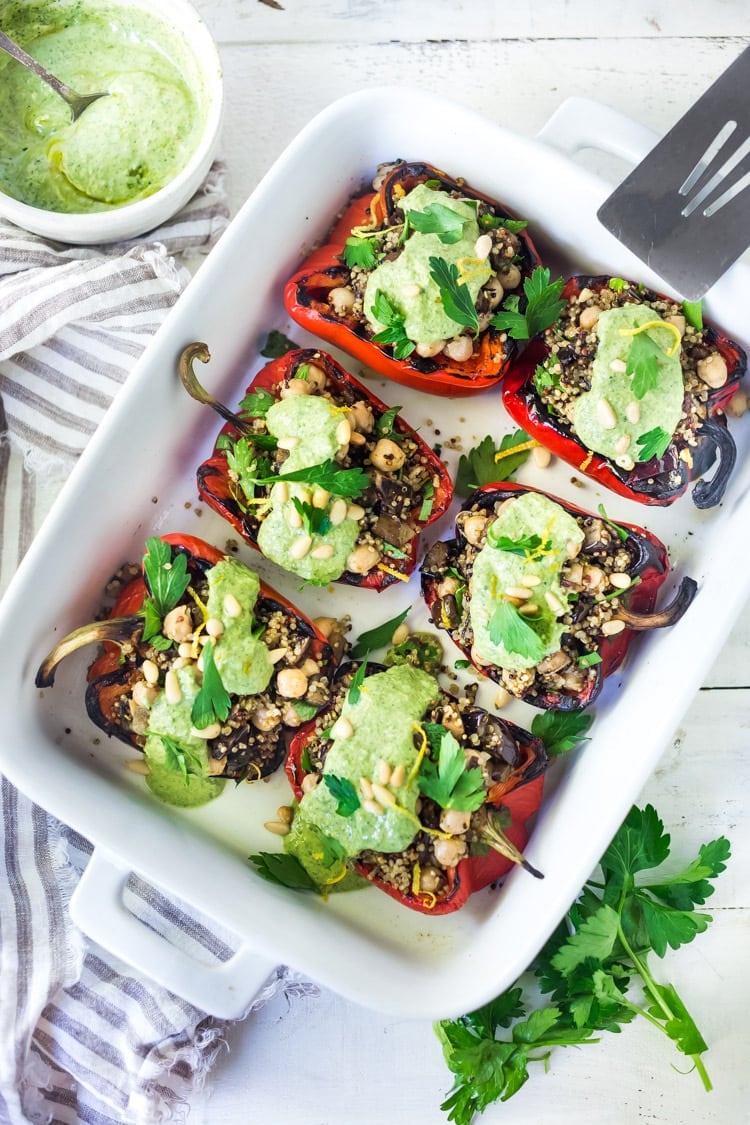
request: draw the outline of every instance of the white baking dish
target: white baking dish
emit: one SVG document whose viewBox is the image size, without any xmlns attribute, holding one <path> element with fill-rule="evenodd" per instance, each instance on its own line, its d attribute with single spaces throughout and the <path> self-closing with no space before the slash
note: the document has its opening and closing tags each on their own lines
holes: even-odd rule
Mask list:
<svg viewBox="0 0 750 1125">
<path fill-rule="evenodd" d="M 102 737 L 85 716 L 82 694 L 88 653 L 66 661 L 54 689 L 40 693 L 32 686 L 37 665 L 58 637 L 91 617 L 102 587 L 121 560 L 139 558 L 147 534 L 184 529 L 222 545 L 230 532 L 218 518 L 195 507 L 194 469 L 210 448 L 219 422 L 182 392 L 175 373 L 176 358 L 188 341 L 207 341 L 214 358 L 201 377 L 218 397 L 237 402 L 269 327 L 278 327 L 307 342 L 281 311 L 281 284 L 345 199 L 384 159 L 425 159 L 505 202 L 529 220 L 541 253 L 569 270 L 615 273 L 657 282 L 594 218 L 609 187 L 571 160 L 573 150 L 590 143 L 637 160 L 656 139 L 648 131 L 580 98 L 564 104 L 537 140 L 516 136 L 458 106 L 410 90 L 390 88 L 356 94 L 332 105 L 303 131 L 265 177 L 149 347 L 75 470 L 0 607 L 0 642 L 5 655 L 1 691 L 0 769 L 32 798 L 91 839 L 97 849 L 73 903 L 75 917 L 93 937 L 200 1006 L 219 1015 L 238 1015 L 274 964 L 289 963 L 328 987 L 371 1007 L 418 1018 L 453 1016 L 477 1006 L 507 986 L 524 969 L 571 902 L 652 770 L 713 660 L 750 588 L 750 473 L 747 419 L 732 424 L 741 455 L 722 508 L 701 514 L 687 497 L 670 509 L 649 509 L 602 493 L 590 481 L 577 488 L 569 467 L 523 468 L 518 477 L 593 509 L 603 501 L 612 517 L 644 523 L 667 541 L 677 574 L 691 573 L 701 585 L 693 606 L 676 628 L 643 638 L 625 668 L 609 681 L 597 706 L 592 741 L 551 771 L 549 793 L 527 852 L 547 877 L 541 882 L 515 871 L 501 892 L 481 892 L 458 914 L 433 919 L 407 911 L 373 889 L 324 901 L 266 884 L 249 867 L 247 855 L 278 846 L 261 825 L 290 794 L 282 775 L 268 784 L 238 786 L 204 809 L 183 812 L 160 806 L 122 765 L 133 752 Z M 217 970 L 194 965 L 129 916 L 120 905 L 120 887 L 131 869 L 200 908 L 239 936 L 240 953 Z M 461 401 L 429 397 L 377 379 L 375 390 L 436 441 L 459 435 L 466 446 L 512 429 L 496 390 Z M 413 624 L 424 622 L 416 578 L 379 596 L 346 589 L 297 591 L 297 583 L 246 549 L 242 556 L 310 613 L 351 612 L 357 633 L 414 601 Z M 745 324 L 750 270 L 740 263 L 711 291 L 705 310 L 740 342 L 749 342 Z M 528 726 L 534 711 L 514 702 L 507 715 Z"/>
</svg>

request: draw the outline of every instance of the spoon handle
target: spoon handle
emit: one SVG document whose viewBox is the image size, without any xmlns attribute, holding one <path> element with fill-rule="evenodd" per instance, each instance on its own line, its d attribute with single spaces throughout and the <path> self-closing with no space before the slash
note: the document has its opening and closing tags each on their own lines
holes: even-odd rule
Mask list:
<svg viewBox="0 0 750 1125">
<path fill-rule="evenodd" d="M 69 104 L 77 98 L 75 92 L 63 82 L 48 71 L 21 47 L 4 33 L 0 30 L 0 48 L 36 74 L 63 98 Z"/>
</svg>

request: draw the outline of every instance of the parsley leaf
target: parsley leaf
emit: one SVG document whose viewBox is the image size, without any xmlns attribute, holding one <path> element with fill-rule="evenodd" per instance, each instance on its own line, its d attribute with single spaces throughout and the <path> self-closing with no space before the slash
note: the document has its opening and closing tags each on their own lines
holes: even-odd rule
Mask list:
<svg viewBox="0 0 750 1125">
<path fill-rule="evenodd" d="M 257 390 L 249 392 L 242 400 L 239 405 L 240 411 L 253 417 L 265 417 L 269 409 L 276 401 L 272 393 L 261 388 Z"/>
<path fill-rule="evenodd" d="M 454 1076 L 453 1088 L 441 1106 L 458 1125 L 470 1125 L 474 1115 L 498 1099 L 507 1100 L 529 1079 L 528 1062 L 546 1062 L 552 1047 L 596 1043 L 596 1031 L 616 1031 L 642 1014 L 691 1060 L 707 1091 L 712 1088 L 702 1057 L 708 1046 L 673 985 L 656 982 L 647 961 L 650 951 L 661 957 L 669 946 L 675 948 L 704 931 L 711 918 L 691 911 L 693 893 L 702 901 L 712 889 L 706 881 L 723 871 L 730 847 L 723 837 L 704 845 L 699 856 L 678 875 L 638 886 L 636 875 L 662 863 L 669 853 L 669 839 L 655 810 L 649 806 L 643 809 L 633 808 L 602 859 L 603 880 L 590 881 L 539 955 L 533 968 L 537 979 L 534 991 L 542 991 L 542 1001 L 527 1014 L 524 978 L 490 1004 L 457 1020 L 440 1021 L 435 1027 L 448 1066 Z M 667 905 L 658 899 L 655 888 L 688 887 L 686 905 Z M 629 998 L 630 981 L 636 976 L 647 1001 Z M 554 1006 L 544 1005 L 547 995 Z"/>
<path fill-rule="evenodd" d="M 348 778 L 343 778 L 330 773 L 323 773 L 323 781 L 331 794 L 337 802 L 337 815 L 347 818 L 360 808 L 360 801 L 352 783 Z"/>
<path fill-rule="evenodd" d="M 388 437 L 397 441 L 402 440 L 403 436 L 393 429 L 395 420 L 401 409 L 401 405 L 390 408 L 384 412 L 376 422 L 376 431 L 379 437 Z"/>
<path fill-rule="evenodd" d="M 684 300 L 682 303 L 682 310 L 687 323 L 693 327 L 698 331 L 702 331 L 704 327 L 702 299 L 694 302 Z"/>
<path fill-rule="evenodd" d="M 210 641 L 202 648 L 203 678 L 201 687 L 193 702 L 191 713 L 191 720 L 194 726 L 200 730 L 216 722 L 223 722 L 227 719 L 231 706 L 231 698 L 224 686 L 214 659 L 214 642 Z"/>
<path fill-rule="evenodd" d="M 429 204 L 423 211 L 410 209 L 408 213 L 409 223 L 414 230 L 423 234 L 435 233 L 443 244 L 454 244 L 462 238 L 465 220 L 454 210 L 439 202 Z"/>
<path fill-rule="evenodd" d="M 467 769 L 465 753 L 450 731 L 444 730 L 440 740 L 437 764 L 430 758 L 424 758 L 418 776 L 418 789 L 444 809 L 451 808 L 466 812 L 476 811 L 484 802 L 486 797 L 482 771 L 478 766 Z"/>
<path fill-rule="evenodd" d="M 440 297 L 446 314 L 458 324 L 468 328 L 476 333 L 479 329 L 478 315 L 470 292 L 467 286 L 459 281 L 459 272 L 456 265 L 436 256 L 429 257 L 430 275 L 440 291 Z"/>
<path fill-rule="evenodd" d="M 368 239 L 356 236 L 349 236 L 346 241 L 342 256 L 348 268 L 361 267 L 367 270 L 371 270 L 375 268 L 377 260 L 377 245 L 375 239 Z"/>
<path fill-rule="evenodd" d="M 301 700 L 292 700 L 292 707 L 297 714 L 303 721 L 307 721 L 316 715 L 320 708 L 314 704 Z"/>
<path fill-rule="evenodd" d="M 508 218 L 504 218 L 487 213 L 484 213 L 479 216 L 478 221 L 479 226 L 485 230 L 497 229 L 502 227 L 512 233 L 519 233 L 523 230 L 528 227 L 528 221 L 524 220 L 516 220 Z"/>
<path fill-rule="evenodd" d="M 347 696 L 347 700 L 351 705 L 355 705 L 359 701 L 361 694 L 361 687 L 366 676 L 367 668 L 367 654 L 366 654 L 360 665 L 357 669 L 350 683 Z"/>
<path fill-rule="evenodd" d="M 143 559 L 143 567 L 153 603 L 157 613 L 161 619 L 172 609 L 178 605 L 190 582 L 190 577 L 187 571 L 187 556 L 181 552 L 176 552 L 173 560 L 171 546 L 160 538 L 151 537 L 146 540 L 146 553 Z"/>
<path fill-rule="evenodd" d="M 658 387 L 659 379 L 659 360 L 664 354 L 656 342 L 645 332 L 641 332 L 633 336 L 628 353 L 626 364 L 626 374 L 632 376 L 632 391 L 637 400 L 643 399 L 645 395 Z"/>
<path fill-rule="evenodd" d="M 503 535 L 493 534 L 494 523 L 487 532 L 487 543 L 494 548 L 515 555 L 524 556 L 540 548 L 543 542 L 540 536 L 534 534 L 514 539 Z"/>
<path fill-rule="evenodd" d="M 361 659 L 366 657 L 370 652 L 390 644 L 393 634 L 406 618 L 409 612 L 408 606 L 400 614 L 376 627 L 361 633 L 351 651 L 351 659 Z"/>
<path fill-rule="evenodd" d="M 167 768 L 180 774 L 188 784 L 190 776 L 202 776 L 203 772 L 202 764 L 199 755 L 192 749 L 183 747 L 176 739 L 168 735 L 148 730 L 147 736 L 160 739 L 164 750 L 164 763 Z"/>
<path fill-rule="evenodd" d="M 599 503 L 597 509 L 603 520 L 610 530 L 614 532 L 621 541 L 625 542 L 629 537 L 629 532 L 623 527 L 615 523 L 608 515 L 604 507 L 603 503 Z"/>
<path fill-rule="evenodd" d="M 297 350 L 298 345 L 293 342 L 283 333 L 277 330 L 271 330 L 263 347 L 259 353 L 266 358 L 278 358 L 290 351 Z"/>
<path fill-rule="evenodd" d="M 518 340 L 530 339 L 557 321 L 565 305 L 565 301 L 560 298 L 564 283 L 561 277 L 550 283 L 550 270 L 545 267 L 536 267 L 531 276 L 524 279 L 524 291 L 527 301 L 523 314 L 517 309 L 518 298 L 513 295 L 504 302 L 503 309 L 494 316 L 491 322 L 492 326 L 500 330 L 507 330 L 509 336 Z"/>
<path fill-rule="evenodd" d="M 495 447 L 493 439 L 488 435 L 476 446 L 460 457 L 457 469 L 455 488 L 456 494 L 464 497 L 483 485 L 507 480 L 527 459 L 529 455 L 528 449 L 502 457 L 498 461 L 498 455 L 530 441 L 529 436 L 524 430 L 518 429 L 512 433 L 504 435 L 499 446 Z"/>
<path fill-rule="evenodd" d="M 265 474 L 270 473 L 271 465 L 269 459 L 260 455 L 254 443 L 249 439 L 244 437 L 232 442 L 230 438 L 225 450 L 225 454 L 228 468 L 238 487 L 248 500 L 254 497 L 256 484 L 261 483 Z"/>
<path fill-rule="evenodd" d="M 550 756 L 553 757 L 571 750 L 581 742 L 590 740 L 585 736 L 593 721 L 593 715 L 577 712 L 566 712 L 549 710 L 534 716 L 531 726 L 531 733 L 542 740 Z"/>
<path fill-rule="evenodd" d="M 323 536 L 329 531 L 332 525 L 329 515 L 325 509 L 316 507 L 310 503 L 301 500 L 297 497 L 292 497 L 292 503 L 302 520 L 306 532 L 311 535 L 317 534 Z"/>
<path fill-rule="evenodd" d="M 422 492 L 422 501 L 418 515 L 418 520 L 421 522 L 427 521 L 433 508 L 435 492 L 435 487 L 432 481 L 428 481 L 425 485 Z"/>
<path fill-rule="evenodd" d="M 636 438 L 638 444 L 641 448 L 636 460 L 640 462 L 644 462 L 663 456 L 672 441 L 672 436 L 660 427 L 655 427 Z"/>
<path fill-rule="evenodd" d="M 509 653 L 515 653 L 536 663 L 544 658 L 544 645 L 540 637 L 510 601 L 501 601 L 497 605 L 489 622 L 489 637 L 493 644 L 498 645 L 502 644 Z"/>
<path fill-rule="evenodd" d="M 407 358 L 414 350 L 415 344 L 407 335 L 405 329 L 405 315 L 392 306 L 385 294 L 378 289 L 375 295 L 374 302 L 370 311 L 374 320 L 386 327 L 371 337 L 373 342 L 393 345 L 395 358 L 400 359 Z"/>
<path fill-rule="evenodd" d="M 341 470 L 334 460 L 327 460 L 321 464 L 286 473 L 278 473 L 274 475 L 253 477 L 254 484 L 273 484 L 278 481 L 301 482 L 317 485 L 334 495 L 348 498 L 358 496 L 370 485 L 370 479 L 367 473 L 359 468 Z"/>
<path fill-rule="evenodd" d="M 319 891 L 318 887 L 297 857 L 286 853 L 270 853 L 262 852 L 249 857 L 250 861 L 254 864 L 259 875 L 269 882 L 275 883 L 294 890 Z"/>
</svg>

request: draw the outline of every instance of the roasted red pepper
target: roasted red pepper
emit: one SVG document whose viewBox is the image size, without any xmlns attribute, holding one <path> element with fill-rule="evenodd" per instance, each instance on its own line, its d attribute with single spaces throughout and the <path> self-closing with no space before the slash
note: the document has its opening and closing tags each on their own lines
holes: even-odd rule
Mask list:
<svg viewBox="0 0 750 1125">
<path fill-rule="evenodd" d="M 491 784 L 479 813 L 472 814 L 471 827 L 476 838 L 474 847 L 453 866 L 442 868 L 440 886 L 434 891 L 420 888 L 420 881 L 413 876 L 410 890 L 401 889 L 381 873 L 376 862 L 353 861 L 354 870 L 405 907 L 433 915 L 452 913 L 464 905 L 471 894 L 503 878 L 516 865 L 521 865 L 537 877 L 544 877 L 522 858 L 529 834 L 528 820 L 538 811 L 543 795 L 543 775 L 550 761 L 543 742 L 516 725 L 473 705 L 457 707 L 455 698 L 445 695 L 428 716 L 431 722 L 448 726 L 468 754 L 485 752 L 489 755 L 488 770 L 497 780 Z M 335 697 L 328 709 L 294 735 L 285 767 L 297 800 L 302 800 L 306 787 L 305 778 L 314 779 L 316 753 L 325 758 L 325 739 L 318 732 L 333 723 L 341 710 Z M 441 834 L 425 830 L 416 836 L 413 845 L 419 853 L 426 885 L 428 871 L 437 864 L 430 856 L 431 841 Z M 441 809 L 423 795 L 420 819 L 425 823 L 437 824 Z M 347 685 L 357 664 L 342 665 L 335 675 L 338 683 Z M 367 666 L 368 676 L 384 670 L 375 664 Z M 408 848 L 404 859 L 410 860 Z"/>
<path fill-rule="evenodd" d="M 281 670 L 307 664 L 307 701 L 320 709 L 329 698 L 328 679 L 332 662 L 331 646 L 313 624 L 285 598 L 262 582 L 253 615 L 275 634 L 285 632 L 285 654 L 280 655 L 269 687 L 257 697 L 233 697 L 230 713 L 220 734 L 208 741 L 209 756 L 217 761 L 216 777 L 254 780 L 272 773 L 282 763 L 292 729 L 303 722 L 299 715 L 282 713 L 283 705 L 294 706 L 276 693 L 276 678 Z M 37 687 L 52 687 L 58 662 L 84 644 L 103 641 L 103 651 L 89 668 L 85 704 L 90 717 L 103 731 L 141 750 L 144 745 L 148 711 L 139 716 L 140 707 L 133 694 L 137 683 L 145 690 L 150 682 L 144 676 L 144 660 L 159 668 L 159 682 L 163 682 L 172 657 L 177 656 L 177 647 L 156 649 L 151 641 L 143 641 L 144 623 L 143 608 L 152 591 L 144 574 L 130 579 L 122 589 L 107 619 L 76 631 L 58 645 L 41 666 L 36 679 Z M 195 603 L 202 619 L 204 610 L 189 591 L 226 555 L 201 539 L 183 534 L 168 534 L 160 537 L 171 549 L 172 559 L 184 554 L 191 585 L 180 600 L 190 608 Z M 255 699 L 262 705 L 263 716 L 252 709 Z"/>
<path fill-rule="evenodd" d="M 637 284 L 603 276 L 584 276 L 569 278 L 562 293 L 574 318 L 572 329 L 559 332 L 562 321 L 538 336 L 513 364 L 503 383 L 503 403 L 514 420 L 528 433 L 557 456 L 616 493 L 640 503 L 665 506 L 682 496 L 691 481 L 698 480 L 691 497 L 698 508 L 711 508 L 721 500 L 736 459 L 735 445 L 727 427 L 724 411 L 746 369 L 745 351 L 714 327 L 706 326 L 700 335 L 683 336 L 681 356 L 684 370 L 689 348 L 695 367 L 695 359 L 717 352 L 726 367 L 718 373 L 719 385 L 708 385 L 695 377 L 693 389 L 686 387 L 682 413 L 685 420 L 662 455 L 639 463 L 624 453 L 621 464 L 588 450 L 574 433 L 565 415 L 551 407 L 555 379 L 564 383 L 575 376 L 576 357 L 593 360 L 596 349 L 591 323 L 582 326 L 579 321 L 585 307 L 593 306 L 605 293 L 609 308 L 632 302 L 663 302 L 677 320 L 682 315 L 679 303 Z M 553 340 L 561 371 L 542 374 L 546 387 L 539 386 L 539 373 L 548 361 Z M 719 463 L 710 481 L 699 479 L 710 469 L 718 454 Z"/>
<path fill-rule="evenodd" d="M 393 381 L 436 395 L 457 396 L 479 392 L 499 382 L 518 346 L 506 333 L 488 325 L 479 332 L 472 356 L 461 363 L 443 352 L 428 358 L 413 352 L 405 358 L 395 358 L 391 344 L 375 343 L 364 317 L 351 310 L 336 312 L 330 296 L 332 290 L 350 289 L 353 276 L 343 257 L 347 237 L 360 228 L 383 230 L 404 224 L 403 214 L 398 209 L 401 199 L 417 185 L 427 182 L 442 191 L 479 202 L 480 213 L 486 214 L 488 224 L 496 219 L 514 221 L 507 207 L 427 164 L 399 162 L 387 173 L 376 191 L 365 191 L 352 200 L 329 232 L 324 245 L 312 252 L 286 286 L 285 305 L 294 320 L 317 336 L 338 347 Z M 506 249 L 508 268 L 513 261 L 513 284 L 503 286 L 509 295 L 518 293 L 523 301 L 522 282 L 541 261 L 525 229 L 508 236 L 511 241 Z"/>
<path fill-rule="evenodd" d="M 312 349 L 293 350 L 267 364 L 255 377 L 247 390 L 247 396 L 263 393 L 277 400 L 290 383 L 309 383 L 313 373 L 325 385 L 314 390 L 323 391 L 337 404 L 342 404 L 342 418 L 349 415 L 355 428 L 343 467 L 360 467 L 370 478 L 363 495 L 356 497 L 356 504 L 365 512 L 360 526 L 368 544 L 375 542 L 359 571 L 345 569 L 338 580 L 367 589 L 382 590 L 400 580 L 406 580 L 416 567 L 420 533 L 447 510 L 453 495 L 452 481 L 444 464 L 412 428 L 326 353 Z M 212 456 L 199 467 L 197 477 L 200 496 L 208 505 L 229 521 L 246 542 L 258 549 L 258 533 L 263 517 L 262 504 L 248 504 L 240 486 L 230 473 L 227 448 L 245 436 L 251 443 L 255 434 L 264 432 L 264 420 L 248 412 L 233 416 L 222 407 L 223 415 L 231 420 L 223 427 Z M 393 469 L 388 469 L 387 456 L 394 453 L 393 442 L 399 447 Z M 270 486 L 264 486 L 256 492 L 259 499 L 270 493 Z M 184 363 L 184 382 L 196 382 Z M 402 466 L 397 460 L 406 449 L 408 458 Z M 274 465 L 274 473 L 283 472 L 283 465 Z M 206 354 L 193 351 L 190 359 Z"/>
<path fill-rule="evenodd" d="M 581 548 L 563 566 L 561 584 L 573 601 L 558 618 L 566 622 L 559 648 L 531 669 L 516 673 L 477 661 L 473 652 L 473 633 L 470 619 L 471 577 L 475 559 L 502 504 L 527 493 L 548 494 L 513 482 L 481 487 L 469 497 L 456 521 L 456 539 L 436 543 L 427 555 L 422 568 L 422 592 L 436 627 L 446 630 L 467 659 L 484 674 L 504 686 L 508 692 L 542 709 L 579 710 L 589 705 L 599 693 L 604 681 L 623 661 L 636 631 L 673 624 L 687 609 L 697 589 L 694 580 L 684 577 L 672 604 L 661 612 L 654 612 L 658 591 L 669 574 L 667 551 L 652 533 L 628 523 L 613 524 L 606 516 L 595 515 L 556 497 L 546 496 L 576 519 L 585 536 Z M 507 599 L 522 612 L 533 609 L 531 586 L 526 607 L 518 596 Z M 545 528 L 538 529 L 542 548 Z M 497 598 L 504 600 L 508 591 L 500 591 Z M 509 592 L 520 596 L 520 589 Z"/>
</svg>

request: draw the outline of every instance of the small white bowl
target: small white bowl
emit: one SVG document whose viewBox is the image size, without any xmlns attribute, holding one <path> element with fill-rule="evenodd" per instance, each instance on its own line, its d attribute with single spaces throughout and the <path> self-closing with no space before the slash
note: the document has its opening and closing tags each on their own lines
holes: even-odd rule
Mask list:
<svg viewBox="0 0 750 1125">
<path fill-rule="evenodd" d="M 200 140 L 189 161 L 175 177 L 150 196 L 131 203 L 96 212 L 55 212 L 28 205 L 0 191 L 0 215 L 27 231 L 61 242 L 87 245 L 112 242 L 135 237 L 159 226 L 182 208 L 197 190 L 211 166 L 219 139 L 223 113 L 223 84 L 222 67 L 216 45 L 206 25 L 188 0 L 112 0 L 113 5 L 124 8 L 137 7 L 159 18 L 174 31 L 182 35 L 197 63 L 202 79 L 205 120 Z"/>
</svg>

